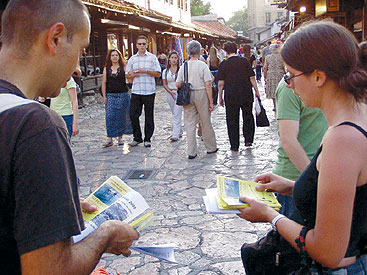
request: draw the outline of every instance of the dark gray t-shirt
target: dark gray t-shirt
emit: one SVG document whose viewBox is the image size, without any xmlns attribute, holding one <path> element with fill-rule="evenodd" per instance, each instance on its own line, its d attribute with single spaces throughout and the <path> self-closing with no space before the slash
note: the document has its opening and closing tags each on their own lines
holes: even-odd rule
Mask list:
<svg viewBox="0 0 367 275">
<path fill-rule="evenodd" d="M 84 228 L 77 186 L 77 178 L 68 137 L 68 133 L 63 120 L 53 111 L 41 104 L 27 100 L 21 92 L 13 85 L 0 79 L 0 236 L 0 260 L 1 272 L 5 274 L 20 274 L 20 255 L 31 251 L 66 239 L 78 233 Z"/>
</svg>

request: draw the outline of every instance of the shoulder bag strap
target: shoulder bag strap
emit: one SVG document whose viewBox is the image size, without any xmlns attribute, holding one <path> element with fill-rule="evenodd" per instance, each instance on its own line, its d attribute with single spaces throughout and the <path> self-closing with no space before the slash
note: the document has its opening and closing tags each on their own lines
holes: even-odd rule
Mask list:
<svg viewBox="0 0 367 275">
<path fill-rule="evenodd" d="M 188 83 L 188 64 L 186 61 L 184 64 L 184 82 L 187 83 Z"/>
</svg>

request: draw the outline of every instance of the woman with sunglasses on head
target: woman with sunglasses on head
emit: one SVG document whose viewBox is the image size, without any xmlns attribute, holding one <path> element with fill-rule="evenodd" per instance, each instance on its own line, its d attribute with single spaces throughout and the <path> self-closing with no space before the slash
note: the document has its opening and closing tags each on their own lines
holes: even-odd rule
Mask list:
<svg viewBox="0 0 367 275">
<path fill-rule="evenodd" d="M 264 184 L 258 186 L 258 190 L 268 190 L 287 195 L 293 194 L 299 219 L 294 215 L 289 219 L 262 203 L 248 198 L 240 198 L 251 206 L 241 211 L 240 217 L 253 222 L 271 222 L 278 232 L 295 248 L 304 250 L 313 261 L 310 267 L 314 274 L 366 274 L 367 270 L 367 148 L 367 112 L 365 103 L 367 96 L 367 42 L 358 45 L 352 33 L 343 27 L 330 21 L 320 21 L 306 24 L 289 36 L 282 49 L 281 54 L 288 72 L 285 78 L 287 84 L 301 99 L 306 107 L 321 108 L 327 120 L 329 127 L 319 149 L 309 165 L 296 182 L 269 173 L 259 176 L 255 180 Z"/>
<path fill-rule="evenodd" d="M 179 137 L 182 136 L 182 113 L 183 107 L 176 104 L 177 92 L 176 81 L 180 64 L 178 53 L 179 52 L 173 51 L 169 54 L 167 61 L 166 69 L 164 69 L 162 74 L 163 84 L 164 89 L 167 91 L 167 101 L 170 107 L 172 114 L 172 132 L 170 140 L 174 142 L 178 141 Z"/>
</svg>

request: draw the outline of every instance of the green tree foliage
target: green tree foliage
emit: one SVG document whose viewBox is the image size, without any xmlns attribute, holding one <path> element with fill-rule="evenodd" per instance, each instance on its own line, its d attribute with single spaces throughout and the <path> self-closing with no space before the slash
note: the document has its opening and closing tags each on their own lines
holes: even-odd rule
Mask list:
<svg viewBox="0 0 367 275">
<path fill-rule="evenodd" d="M 191 16 L 198 16 L 210 14 L 211 8 L 211 3 L 209 2 L 205 4 L 204 4 L 202 0 L 191 0 L 190 5 L 191 3 Z"/>
<path fill-rule="evenodd" d="M 244 9 L 234 12 L 232 16 L 226 23 L 226 25 L 236 31 L 243 31 L 243 35 L 246 36 L 248 36 L 248 13 L 247 8 L 244 8 Z"/>
</svg>

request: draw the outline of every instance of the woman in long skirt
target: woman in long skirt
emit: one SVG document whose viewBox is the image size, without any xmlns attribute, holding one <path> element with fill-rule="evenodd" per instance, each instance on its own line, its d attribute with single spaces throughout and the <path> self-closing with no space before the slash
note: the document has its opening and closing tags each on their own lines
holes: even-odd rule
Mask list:
<svg viewBox="0 0 367 275">
<path fill-rule="evenodd" d="M 108 54 L 106 60 L 106 65 L 103 71 L 102 88 L 102 92 L 106 113 L 106 120 L 107 140 L 103 145 L 105 148 L 113 145 L 113 138 L 117 137 L 118 145 L 123 145 L 122 139 L 122 135 L 132 133 L 127 119 L 130 105 L 130 99 L 126 82 L 125 73 L 125 69 L 126 63 L 121 54 L 117 49 L 113 49 Z"/>
</svg>

